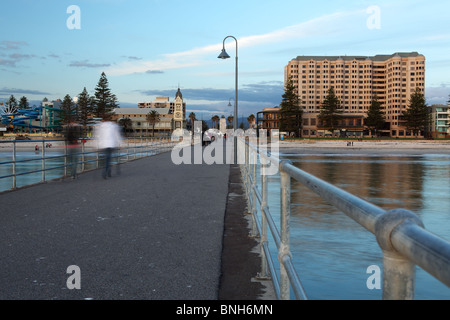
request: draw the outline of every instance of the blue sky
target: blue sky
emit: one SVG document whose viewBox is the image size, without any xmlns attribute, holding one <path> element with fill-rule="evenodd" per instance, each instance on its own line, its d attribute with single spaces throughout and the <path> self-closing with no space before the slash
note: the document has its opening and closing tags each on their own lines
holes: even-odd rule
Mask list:
<svg viewBox="0 0 450 320">
<path fill-rule="evenodd" d="M 234 111 L 227 104 L 234 95 L 236 42 L 229 38 L 225 44 L 230 60 L 217 59 L 224 38 L 230 34 L 238 39 L 239 79 L 239 114 L 246 117 L 265 108 L 279 105 L 283 91 L 284 65 L 299 55 L 372 55 L 416 51 L 426 56 L 426 96 L 428 104 L 444 103 L 449 99 L 450 89 L 450 5 L 448 1 L 396 0 L 384 1 L 346 0 L 288 1 L 246 0 L 225 2 L 196 0 L 187 1 L 161 0 L 92 0 L 88 1 L 40 0 L 1 0 L 0 5 L 0 100 L 8 98 L 12 94 L 17 98 L 25 96 L 30 100 L 54 99 L 78 95 L 85 87 L 92 95 L 102 72 L 106 73 L 111 89 L 117 96 L 122 107 L 137 106 L 138 102 L 151 101 L 157 96 L 168 96 L 173 99 L 179 85 L 187 104 L 187 112 L 196 112 L 197 118 L 209 119 L 212 114 L 227 115 Z M 81 12 L 74 21 L 73 11 L 67 12 L 70 5 L 77 5 Z M 69 29 L 68 22 L 79 22 L 80 29 Z"/>
</svg>

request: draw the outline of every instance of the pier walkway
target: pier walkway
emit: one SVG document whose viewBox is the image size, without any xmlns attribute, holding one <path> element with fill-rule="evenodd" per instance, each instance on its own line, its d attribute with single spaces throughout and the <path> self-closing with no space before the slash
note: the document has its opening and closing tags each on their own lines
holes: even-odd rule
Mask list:
<svg viewBox="0 0 450 320">
<path fill-rule="evenodd" d="M 0 194 L 0 299 L 20 299 L 109 300 L 113 299 L 174 300 L 260 299 L 264 292 L 263 284 L 253 281 L 259 267 L 259 255 L 254 249 L 256 242 L 248 237 L 248 227 L 243 213 L 246 207 L 240 182 L 239 167 L 232 165 L 174 165 L 171 160 L 171 152 L 121 164 L 120 175 L 114 170 L 111 178 L 103 179 L 99 170 L 84 173 L 74 180 L 67 178 Z M 75 265 L 80 269 L 80 289 L 69 289 L 66 282 L 74 273 L 66 268 Z"/>
</svg>

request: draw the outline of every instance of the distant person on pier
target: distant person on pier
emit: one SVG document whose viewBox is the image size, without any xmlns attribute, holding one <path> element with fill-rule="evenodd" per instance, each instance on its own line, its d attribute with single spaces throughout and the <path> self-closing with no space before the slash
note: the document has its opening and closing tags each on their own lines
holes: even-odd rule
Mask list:
<svg viewBox="0 0 450 320">
<path fill-rule="evenodd" d="M 111 162 L 113 155 L 119 148 L 122 137 L 119 126 L 115 123 L 111 121 L 103 120 L 96 128 L 95 134 L 99 149 L 101 149 L 104 155 L 105 160 L 104 167 L 102 171 L 102 175 L 104 179 L 111 176 Z M 120 174 L 120 169 L 117 165 L 117 173 Z"/>
<path fill-rule="evenodd" d="M 78 124 L 71 122 L 65 128 L 65 134 L 67 154 L 67 164 L 70 169 L 70 174 L 74 180 L 77 176 L 78 157 L 79 151 L 79 128 Z"/>
</svg>

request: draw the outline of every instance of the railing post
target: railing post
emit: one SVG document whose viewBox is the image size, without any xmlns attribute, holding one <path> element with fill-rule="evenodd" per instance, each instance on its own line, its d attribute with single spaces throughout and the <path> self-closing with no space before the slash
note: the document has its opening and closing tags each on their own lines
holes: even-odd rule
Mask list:
<svg viewBox="0 0 450 320">
<path fill-rule="evenodd" d="M 257 152 L 254 148 L 252 151 L 252 161 L 251 165 L 252 171 L 252 185 L 249 187 L 251 188 L 252 202 L 251 210 L 252 216 L 252 236 L 255 237 L 257 236 L 256 220 L 257 210 L 256 201 L 257 203 L 256 191 L 255 189 L 257 185 L 256 170 L 257 164 L 256 166 L 257 158 Z M 236 141 L 236 152 L 237 150 L 237 139 Z"/>
<path fill-rule="evenodd" d="M 264 248 L 265 243 L 267 243 L 267 220 L 264 211 L 267 206 L 267 193 L 268 189 L 267 185 L 266 164 L 263 164 L 263 161 L 261 161 L 261 185 L 262 191 L 261 214 L 261 236 L 260 240 L 261 258 L 261 271 L 260 278 L 269 278 L 268 272 L 267 259 Z"/>
<path fill-rule="evenodd" d="M 16 189 L 16 142 L 14 139 L 13 144 L 13 161 L 12 172 L 13 176 L 12 189 Z"/>
<path fill-rule="evenodd" d="M 291 185 L 290 178 L 289 174 L 285 172 L 283 167 L 283 163 L 289 163 L 289 161 L 284 161 L 280 163 L 280 175 L 281 179 L 280 184 L 280 200 L 281 208 L 280 225 L 281 241 L 279 250 L 278 254 L 278 258 L 280 262 L 280 296 L 281 300 L 290 300 L 290 287 L 289 278 L 286 270 L 283 263 L 283 257 L 286 255 L 290 255 L 290 230 L 289 226 L 290 214 L 290 191 Z"/>
<path fill-rule="evenodd" d="M 81 163 L 81 172 L 84 172 L 85 170 L 85 142 L 83 141 L 81 141 L 81 153 L 82 151 L 81 160 L 82 160 Z"/>
<path fill-rule="evenodd" d="M 67 155 L 68 157 L 67 150 L 67 142 L 65 142 L 64 145 L 64 177 L 68 176 L 67 175 Z"/>
<path fill-rule="evenodd" d="M 42 182 L 45 182 L 45 142 L 43 139 L 42 144 Z"/>
<path fill-rule="evenodd" d="M 402 209 L 395 209 L 387 212 L 379 217 L 375 224 L 375 235 L 383 253 L 383 300 L 413 300 L 415 289 L 415 265 L 407 258 L 398 253 L 393 246 L 391 240 L 391 236 L 396 228 L 405 223 L 414 223 L 423 227 L 422 221 L 412 212 Z"/>
</svg>

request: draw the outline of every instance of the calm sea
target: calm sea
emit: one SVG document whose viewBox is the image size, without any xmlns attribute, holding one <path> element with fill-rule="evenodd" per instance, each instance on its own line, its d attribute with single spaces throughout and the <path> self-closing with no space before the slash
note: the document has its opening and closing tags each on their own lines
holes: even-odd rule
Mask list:
<svg viewBox="0 0 450 320">
<path fill-rule="evenodd" d="M 293 180 L 291 194 L 291 249 L 296 267 L 303 286 L 309 299 L 381 299 L 381 290 L 367 288 L 367 280 L 372 273 L 367 273 L 367 267 L 374 265 L 379 266 L 382 271 L 382 253 L 373 235 L 344 214 L 331 206 L 298 182 Z M 450 242 L 450 155 L 435 154 L 417 155 L 386 155 L 298 154 L 281 154 L 280 158 L 290 160 L 299 168 L 385 209 L 404 208 L 415 212 L 421 219 L 428 230 Z M 421 269 L 416 267 L 416 299 L 450 299 L 450 289 Z M 269 206 L 279 209 L 279 176 L 271 176 L 269 180 Z"/>
</svg>

